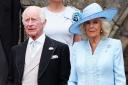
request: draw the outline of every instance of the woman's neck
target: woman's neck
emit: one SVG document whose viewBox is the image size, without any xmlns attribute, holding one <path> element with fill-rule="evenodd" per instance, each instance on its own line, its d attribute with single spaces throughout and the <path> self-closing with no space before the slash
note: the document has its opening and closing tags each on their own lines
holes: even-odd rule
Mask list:
<svg viewBox="0 0 128 85">
<path fill-rule="evenodd" d="M 95 44 L 99 42 L 100 41 L 100 37 L 93 37 L 95 38 L 90 38 L 89 40 L 91 45 L 92 44 L 94 43 Z"/>
<path fill-rule="evenodd" d="M 90 38 L 89 40 L 92 50 L 92 54 L 93 54 L 97 46 L 100 41 L 100 36 L 98 37 Z"/>
<path fill-rule="evenodd" d="M 50 10 L 52 12 L 61 12 L 65 9 L 65 5 L 64 7 L 63 3 L 52 3 L 47 6 L 48 10 Z"/>
</svg>

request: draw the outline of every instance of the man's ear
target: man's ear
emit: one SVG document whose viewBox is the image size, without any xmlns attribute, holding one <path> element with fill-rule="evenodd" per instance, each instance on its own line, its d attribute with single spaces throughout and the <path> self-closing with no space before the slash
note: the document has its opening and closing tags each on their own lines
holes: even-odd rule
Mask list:
<svg viewBox="0 0 128 85">
<path fill-rule="evenodd" d="M 45 25 L 47 21 L 46 18 L 43 22 L 44 26 Z"/>
<path fill-rule="evenodd" d="M 43 27 L 45 27 L 47 21 L 46 18 L 43 22 L 42 20 L 43 24 Z"/>
</svg>

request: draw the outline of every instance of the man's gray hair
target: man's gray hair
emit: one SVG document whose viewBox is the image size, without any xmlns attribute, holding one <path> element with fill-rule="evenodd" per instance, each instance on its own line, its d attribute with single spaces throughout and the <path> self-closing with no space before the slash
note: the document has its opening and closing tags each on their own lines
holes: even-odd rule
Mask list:
<svg viewBox="0 0 128 85">
<path fill-rule="evenodd" d="M 22 21 L 24 24 L 24 18 L 28 11 L 31 10 L 37 10 L 35 11 L 39 13 L 39 16 L 42 22 L 44 22 L 46 18 L 45 19 L 45 15 L 41 7 L 37 6 L 29 6 L 23 11 L 22 16 Z"/>
</svg>

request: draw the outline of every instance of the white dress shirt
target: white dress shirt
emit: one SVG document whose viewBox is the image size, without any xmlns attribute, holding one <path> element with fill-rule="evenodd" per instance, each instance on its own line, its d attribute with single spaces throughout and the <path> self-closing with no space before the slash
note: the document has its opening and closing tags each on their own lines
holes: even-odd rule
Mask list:
<svg viewBox="0 0 128 85">
<path fill-rule="evenodd" d="M 45 34 L 42 34 L 39 38 L 34 41 L 32 38 L 29 38 L 29 39 L 26 52 L 25 60 L 25 64 L 24 73 L 22 81 L 22 85 L 38 85 L 37 82 L 39 65 L 40 60 L 42 51 L 44 44 L 45 38 Z M 33 48 L 33 42 L 35 46 Z"/>
</svg>

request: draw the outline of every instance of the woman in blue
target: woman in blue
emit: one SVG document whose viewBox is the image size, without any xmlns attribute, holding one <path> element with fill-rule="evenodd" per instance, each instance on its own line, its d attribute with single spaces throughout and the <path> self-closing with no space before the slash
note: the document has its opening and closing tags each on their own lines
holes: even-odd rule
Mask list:
<svg viewBox="0 0 128 85">
<path fill-rule="evenodd" d="M 71 60 L 72 64 L 70 77 L 68 83 L 68 85 L 126 85 L 126 81 L 125 77 L 124 66 L 123 58 L 122 47 L 120 40 L 109 38 L 108 37 L 109 34 L 111 30 L 111 24 L 109 23 L 116 14 L 117 13 L 117 9 L 115 8 L 111 8 L 104 10 L 102 8 L 99 4 L 95 3 L 93 3 L 84 8 L 82 13 L 77 16 L 73 17 L 77 20 L 79 20 L 70 27 L 70 32 L 76 34 L 81 34 L 83 39 L 83 40 L 79 42 L 75 42 L 73 48 L 74 52 L 72 57 L 73 59 Z"/>
</svg>

